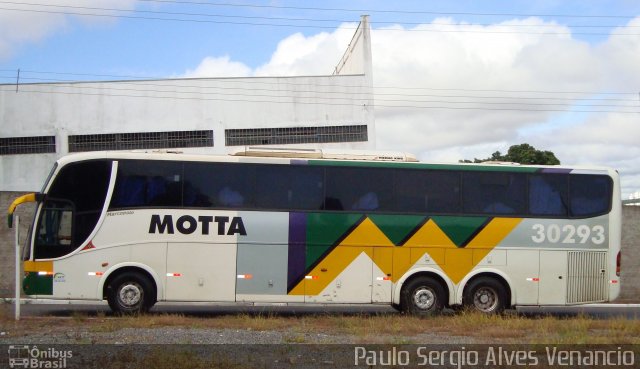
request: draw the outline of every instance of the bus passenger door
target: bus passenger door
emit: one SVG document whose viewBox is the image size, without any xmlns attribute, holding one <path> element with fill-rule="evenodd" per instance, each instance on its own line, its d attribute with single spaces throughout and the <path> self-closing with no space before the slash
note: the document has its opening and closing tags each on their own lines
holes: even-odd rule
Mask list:
<svg viewBox="0 0 640 369">
<path fill-rule="evenodd" d="M 391 303 L 392 295 L 392 281 L 393 255 L 393 248 L 387 247 L 375 247 L 373 250 L 373 258 L 372 289 L 372 297 L 371 299 L 373 303 Z"/>
<path fill-rule="evenodd" d="M 169 243 L 167 253 L 166 300 L 189 301 L 209 301 L 224 302 L 235 301 L 236 259 L 236 251 L 237 247 L 235 243 Z"/>
</svg>

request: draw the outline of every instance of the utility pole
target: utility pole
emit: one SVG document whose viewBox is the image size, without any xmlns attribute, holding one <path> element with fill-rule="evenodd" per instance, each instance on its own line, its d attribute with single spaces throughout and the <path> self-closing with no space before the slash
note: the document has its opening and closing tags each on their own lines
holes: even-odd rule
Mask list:
<svg viewBox="0 0 640 369">
<path fill-rule="evenodd" d="M 20 291 L 21 293 L 20 284 L 20 256 L 19 233 L 20 226 L 19 221 L 19 217 L 17 214 L 15 217 L 15 302 L 15 319 L 16 321 L 20 320 Z"/>
</svg>

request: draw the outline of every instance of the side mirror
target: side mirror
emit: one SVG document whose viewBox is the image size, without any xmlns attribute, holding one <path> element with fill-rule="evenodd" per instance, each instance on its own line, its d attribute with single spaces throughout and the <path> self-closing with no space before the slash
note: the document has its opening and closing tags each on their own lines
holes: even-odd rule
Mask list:
<svg viewBox="0 0 640 369">
<path fill-rule="evenodd" d="M 33 202 L 39 202 L 44 200 L 45 195 L 41 193 L 30 193 L 19 197 L 14 200 L 8 209 L 8 227 L 12 229 L 13 223 L 13 215 L 17 207 L 18 206 L 24 203 Z"/>
</svg>

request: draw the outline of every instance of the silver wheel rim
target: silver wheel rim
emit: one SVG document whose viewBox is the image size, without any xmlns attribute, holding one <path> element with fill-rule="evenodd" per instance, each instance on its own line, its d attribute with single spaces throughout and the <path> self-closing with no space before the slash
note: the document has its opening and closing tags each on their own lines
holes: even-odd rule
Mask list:
<svg viewBox="0 0 640 369">
<path fill-rule="evenodd" d="M 118 294 L 120 303 L 124 306 L 129 307 L 135 306 L 142 300 L 143 296 L 143 290 L 139 284 L 133 282 L 129 282 L 121 287 Z"/>
<path fill-rule="evenodd" d="M 427 310 L 431 309 L 434 305 L 436 301 L 436 296 L 432 290 L 425 287 L 420 287 L 414 292 L 413 299 L 415 306 L 422 310 Z"/>
<path fill-rule="evenodd" d="M 478 289 L 477 289 L 473 297 L 474 306 L 479 310 L 483 312 L 492 312 L 497 308 L 499 300 L 497 292 L 495 289 L 488 287 L 484 286 Z"/>
</svg>

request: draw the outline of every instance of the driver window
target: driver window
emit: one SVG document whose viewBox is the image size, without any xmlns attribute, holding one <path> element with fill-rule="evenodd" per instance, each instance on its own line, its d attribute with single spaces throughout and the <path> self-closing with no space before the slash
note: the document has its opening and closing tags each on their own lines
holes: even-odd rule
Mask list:
<svg viewBox="0 0 640 369">
<path fill-rule="evenodd" d="M 48 258 L 56 258 L 64 255 L 73 250 L 72 241 L 73 207 L 70 202 L 64 201 L 49 200 L 44 203 L 36 234 L 36 239 L 35 256 L 37 259 Z"/>
</svg>

